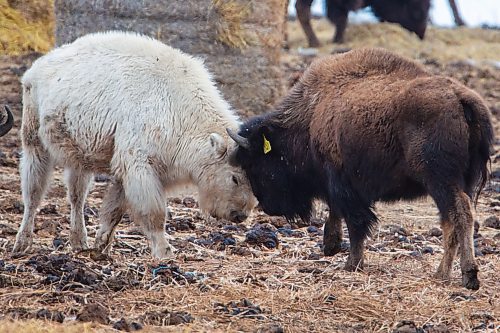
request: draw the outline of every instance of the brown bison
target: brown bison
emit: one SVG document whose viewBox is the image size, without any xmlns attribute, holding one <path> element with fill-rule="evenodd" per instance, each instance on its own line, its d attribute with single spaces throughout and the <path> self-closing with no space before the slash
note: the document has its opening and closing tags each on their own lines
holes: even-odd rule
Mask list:
<svg viewBox="0 0 500 333">
<path fill-rule="evenodd" d="M 3 111 L 0 111 L 0 137 L 4 136 L 6 134 L 10 131 L 12 127 L 14 122 L 12 112 L 11 112 L 9 107 L 5 105 Z"/>
<path fill-rule="evenodd" d="M 493 138 L 493 133 L 489 110 L 479 95 L 452 79 L 431 74 L 419 64 L 383 50 L 365 49 L 328 57 L 315 61 L 273 112 L 249 120 L 241 126 L 238 134 L 228 130 L 229 134 L 240 145 L 231 157 L 232 163 L 243 167 L 264 212 L 271 215 L 282 215 L 289 219 L 297 217 L 309 219 L 314 198 L 323 200 L 329 205 L 330 215 L 325 224 L 324 237 L 324 254 L 330 256 L 340 251 L 342 230 L 341 217 L 346 221 L 350 240 L 350 252 L 346 265 L 347 270 L 362 268 L 364 241 L 378 220 L 372 206 L 378 201 L 409 200 L 429 195 L 434 199 L 440 213 L 445 253 L 436 275 L 442 279 L 449 279 L 453 260 L 459 246 L 463 284 L 468 289 L 479 289 L 478 268 L 474 256 L 471 199 L 477 199 L 488 177 L 487 164 Z"/>
<path fill-rule="evenodd" d="M 420 39 L 423 39 L 426 30 L 430 5 L 430 0 L 326 0 L 327 17 L 333 22 L 336 28 L 334 39 L 334 43 L 339 43 L 343 42 L 344 32 L 346 28 L 348 19 L 348 13 L 366 7 L 370 7 L 377 18 L 383 22 L 385 21 L 399 24 L 406 29 L 417 34 Z M 318 47 L 320 43 L 311 27 L 310 20 L 311 13 L 310 8 L 313 0 L 296 0 L 296 6 L 297 16 L 304 31 L 311 47 Z"/>
</svg>

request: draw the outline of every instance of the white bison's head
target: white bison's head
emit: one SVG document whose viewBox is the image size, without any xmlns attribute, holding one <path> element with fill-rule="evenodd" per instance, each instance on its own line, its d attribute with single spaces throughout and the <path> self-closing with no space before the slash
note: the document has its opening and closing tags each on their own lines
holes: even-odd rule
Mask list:
<svg viewBox="0 0 500 333">
<path fill-rule="evenodd" d="M 207 156 L 200 171 L 198 179 L 199 201 L 201 210 L 209 214 L 213 217 L 226 219 L 237 223 L 242 222 L 248 217 L 252 210 L 256 206 L 257 201 L 253 194 L 248 180 L 242 169 L 229 164 L 229 150 L 234 150 L 236 147 L 230 139 L 227 140 L 219 134 L 213 132 L 209 137 L 209 144 Z"/>
</svg>

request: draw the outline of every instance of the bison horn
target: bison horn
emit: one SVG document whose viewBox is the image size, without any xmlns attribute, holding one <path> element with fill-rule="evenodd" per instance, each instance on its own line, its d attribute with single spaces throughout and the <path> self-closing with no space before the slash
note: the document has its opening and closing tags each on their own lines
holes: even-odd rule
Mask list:
<svg viewBox="0 0 500 333">
<path fill-rule="evenodd" d="M 5 108 L 5 112 L 4 112 L 0 115 L 0 119 L 2 119 L 0 122 L 3 122 L 3 124 L 0 124 L 0 137 L 8 133 L 12 127 L 14 122 L 12 113 L 9 107 L 5 105 L 4 108 Z"/>
<path fill-rule="evenodd" d="M 245 138 L 235 132 L 231 129 L 230 128 L 226 128 L 226 130 L 229 136 L 240 146 L 246 149 L 249 149 L 250 147 L 250 143 L 248 139 L 249 138 Z"/>
</svg>

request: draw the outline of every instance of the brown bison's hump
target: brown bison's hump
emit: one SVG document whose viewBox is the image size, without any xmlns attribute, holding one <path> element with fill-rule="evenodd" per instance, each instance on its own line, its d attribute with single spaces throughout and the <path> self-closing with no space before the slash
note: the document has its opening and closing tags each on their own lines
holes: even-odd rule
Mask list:
<svg viewBox="0 0 500 333">
<path fill-rule="evenodd" d="M 313 62 L 308 70 L 304 75 L 301 80 L 306 86 L 322 84 L 333 85 L 339 86 L 340 85 L 357 81 L 360 79 L 374 81 L 390 81 L 411 80 L 419 76 L 428 76 L 433 75 L 417 62 L 383 49 L 371 48 L 353 50 L 342 54 L 327 56 Z"/>
<path fill-rule="evenodd" d="M 319 126 L 330 123 L 338 123 L 339 117 L 351 122 L 362 122 L 362 126 L 368 126 L 371 122 L 373 126 L 377 126 L 378 118 L 382 117 L 390 121 L 397 117 L 396 109 L 401 109 L 397 106 L 406 104 L 403 91 L 412 90 L 416 80 L 428 78 L 432 80 L 433 75 L 427 71 L 418 63 L 382 49 L 359 49 L 342 54 L 321 59 L 312 64 L 309 70 L 301 80 L 303 86 L 305 99 L 315 102 L 310 114 L 312 122 Z"/>
</svg>

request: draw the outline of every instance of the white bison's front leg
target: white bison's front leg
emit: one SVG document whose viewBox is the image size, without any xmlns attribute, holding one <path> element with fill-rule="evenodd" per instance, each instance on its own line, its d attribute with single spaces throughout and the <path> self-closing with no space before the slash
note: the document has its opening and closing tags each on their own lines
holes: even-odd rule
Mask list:
<svg viewBox="0 0 500 333">
<path fill-rule="evenodd" d="M 158 177 L 156 172 L 149 163 L 137 162 L 128 166 L 127 174 L 123 178 L 123 184 L 126 199 L 130 206 L 136 221 L 141 225 L 146 236 L 150 242 L 151 250 L 153 257 L 158 258 L 168 258 L 173 256 L 173 250 L 167 241 L 165 235 L 166 201 L 163 187 Z"/>
<path fill-rule="evenodd" d="M 145 234 L 148 239 L 150 243 L 151 251 L 153 257 L 160 259 L 166 258 L 170 258 L 174 256 L 173 249 L 166 239 L 164 230 L 165 220 L 166 215 L 165 212 L 156 212 L 158 213 L 144 214 L 136 214 L 135 218 L 141 225 Z"/>
</svg>

